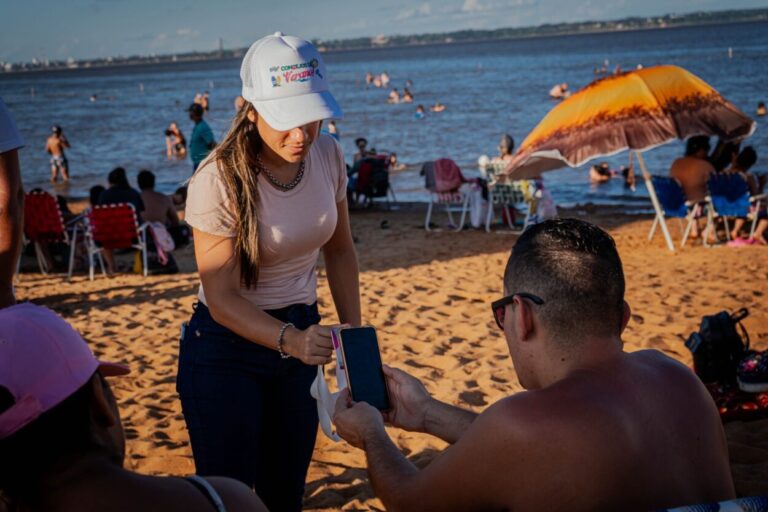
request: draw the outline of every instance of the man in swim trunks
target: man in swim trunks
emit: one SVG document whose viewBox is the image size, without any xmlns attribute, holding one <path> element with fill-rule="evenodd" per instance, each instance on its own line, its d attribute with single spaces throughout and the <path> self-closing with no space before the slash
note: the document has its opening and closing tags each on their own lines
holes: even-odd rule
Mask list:
<svg viewBox="0 0 768 512">
<path fill-rule="evenodd" d="M 64 152 L 64 148 L 70 148 L 70 145 L 60 126 L 54 125 L 52 128 L 52 134 L 48 138 L 46 144 L 46 150 L 51 156 L 50 160 L 51 168 L 51 182 L 56 182 L 59 172 L 63 181 L 69 181 L 69 173 L 68 162 Z"/>
<path fill-rule="evenodd" d="M 504 274 L 504 297 L 492 303 L 494 320 L 503 333 L 521 386 L 528 390 L 503 398 L 479 414 L 433 399 L 419 381 L 402 371 L 384 367 L 392 406 L 384 415 L 366 403 L 352 403 L 346 389 L 338 399 L 334 419 L 338 433 L 353 445 L 365 451 L 371 484 L 387 510 L 448 511 L 452 510 L 641 511 L 731 499 L 736 496 L 730 472 L 727 445 L 719 413 L 707 390 L 690 369 L 654 349 L 625 353 L 621 335 L 631 317 L 630 307 L 624 300 L 625 284 L 621 261 L 612 238 L 600 228 L 580 220 L 562 219 L 543 222 L 527 229 L 514 246 Z M 384 430 L 385 420 L 395 427 L 435 435 L 451 445 L 422 470 L 403 455 Z"/>
</svg>

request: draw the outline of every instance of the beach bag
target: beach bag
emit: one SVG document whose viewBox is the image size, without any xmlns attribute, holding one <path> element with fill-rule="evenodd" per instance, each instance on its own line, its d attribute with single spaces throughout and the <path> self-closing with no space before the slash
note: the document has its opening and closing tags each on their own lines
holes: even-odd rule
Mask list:
<svg viewBox="0 0 768 512">
<path fill-rule="evenodd" d="M 749 336 L 740 321 L 750 314 L 745 307 L 733 313 L 722 311 L 714 315 L 706 316 L 702 319 L 699 331 L 691 334 L 684 344 L 692 352 L 695 372 L 704 383 L 734 384 L 736 380 L 738 363 L 743 359 L 749 349 Z"/>
<path fill-rule="evenodd" d="M 311 396 L 316 399 L 319 421 L 320 425 L 323 432 L 328 438 L 335 442 L 342 440 L 335 431 L 332 424 L 332 418 L 334 413 L 336 402 L 341 391 L 347 387 L 346 379 L 341 352 L 339 330 L 332 327 L 332 341 L 336 357 L 336 380 L 338 392 L 333 393 L 330 391 L 326 378 L 324 365 L 317 366 L 317 375 L 311 386 L 310 391 Z"/>
</svg>

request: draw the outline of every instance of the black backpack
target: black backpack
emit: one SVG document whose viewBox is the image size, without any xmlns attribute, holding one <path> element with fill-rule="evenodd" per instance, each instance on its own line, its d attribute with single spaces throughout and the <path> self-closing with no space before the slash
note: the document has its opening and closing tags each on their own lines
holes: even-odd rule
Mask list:
<svg viewBox="0 0 768 512">
<path fill-rule="evenodd" d="M 684 344 L 692 352 L 695 372 L 703 382 L 708 383 L 716 382 L 727 385 L 735 383 L 738 364 L 745 356 L 749 349 L 749 336 L 740 321 L 749 314 L 747 308 L 743 308 L 730 315 L 727 311 L 722 311 L 714 315 L 703 317 L 699 331 L 691 334 Z M 740 328 L 742 335 L 736 329 L 737 323 Z"/>
</svg>

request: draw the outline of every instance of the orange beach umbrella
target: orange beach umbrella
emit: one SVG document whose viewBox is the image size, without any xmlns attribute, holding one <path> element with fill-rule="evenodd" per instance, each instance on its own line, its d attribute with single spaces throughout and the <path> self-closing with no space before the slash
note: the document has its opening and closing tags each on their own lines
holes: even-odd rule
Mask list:
<svg viewBox="0 0 768 512">
<path fill-rule="evenodd" d="M 537 176 L 543 172 L 567 166 L 578 167 L 592 159 L 618 153 L 624 150 L 635 150 L 655 209 L 659 214 L 661 210 L 640 152 L 675 140 L 697 135 L 717 136 L 725 140 L 737 140 L 751 135 L 756 128 L 756 123 L 700 78 L 677 66 L 661 65 L 624 73 L 598 80 L 585 87 L 553 108 L 525 139 L 504 172 L 512 179 L 524 179 Z M 662 230 L 672 251 L 673 247 L 666 225 L 662 221 Z"/>
</svg>

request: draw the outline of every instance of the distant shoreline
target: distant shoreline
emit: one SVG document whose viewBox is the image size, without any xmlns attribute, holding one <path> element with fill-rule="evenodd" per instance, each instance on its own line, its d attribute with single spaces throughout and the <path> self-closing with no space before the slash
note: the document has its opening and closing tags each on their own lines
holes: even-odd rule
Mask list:
<svg viewBox="0 0 768 512">
<path fill-rule="evenodd" d="M 481 38 L 469 40 L 422 43 L 355 48 L 326 50 L 321 53 L 327 54 L 348 53 L 370 51 L 382 51 L 391 49 L 420 48 L 494 42 L 499 42 L 519 40 L 556 38 L 573 36 L 624 33 L 655 31 L 663 31 L 687 28 L 710 26 L 726 26 L 730 25 L 768 23 L 768 19 L 759 19 L 757 20 L 748 20 L 694 23 L 663 27 L 639 27 L 624 29 L 613 29 L 563 32 L 550 34 L 537 34 L 492 38 Z M 223 61 L 232 59 L 219 59 Z"/>
<path fill-rule="evenodd" d="M 760 17 L 756 19 L 745 19 L 681 22 L 666 26 L 636 26 L 624 28 L 608 27 L 596 29 L 567 29 L 553 33 L 536 33 L 507 36 L 469 38 L 452 41 L 448 35 L 443 41 L 412 42 L 403 44 L 387 44 L 342 48 L 326 48 L 319 43 L 320 51 L 325 54 L 354 53 L 365 51 L 379 51 L 393 49 L 418 48 L 522 40 L 568 37 L 573 36 L 641 32 L 660 30 L 670 30 L 699 27 L 764 23 L 768 23 L 768 18 Z M 8 71 L 0 71 L 0 77 L 15 77 L 41 73 L 76 73 L 82 71 L 95 71 L 127 69 L 143 66 L 165 68 L 190 64 L 225 62 L 239 60 L 244 53 L 245 49 L 225 50 L 226 56 L 221 56 L 221 52 L 195 52 L 184 55 L 149 57 L 138 57 L 115 63 L 80 61 L 76 67 L 58 66 L 15 69 Z M 620 20 L 603 23 L 619 23 Z M 574 27 L 584 24 L 575 22 Z"/>
</svg>

